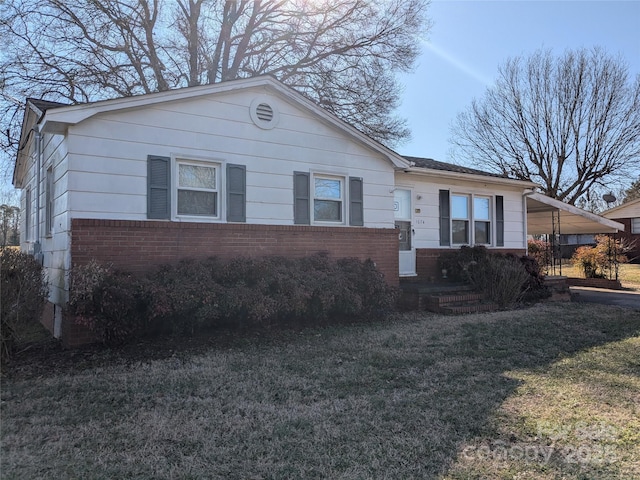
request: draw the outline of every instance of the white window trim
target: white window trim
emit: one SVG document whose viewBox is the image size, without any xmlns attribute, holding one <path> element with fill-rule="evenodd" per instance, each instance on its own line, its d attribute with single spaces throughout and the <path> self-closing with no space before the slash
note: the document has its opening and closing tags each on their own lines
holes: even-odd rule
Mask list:
<svg viewBox="0 0 640 480">
<path fill-rule="evenodd" d="M 456 192 L 450 192 L 450 207 L 451 211 L 449 225 L 450 223 L 450 230 L 451 246 L 456 248 L 464 245 L 492 247 L 495 246 L 496 231 L 495 206 L 495 195 Z M 475 218 L 474 203 L 475 198 L 484 198 L 489 200 L 489 227 L 490 243 L 476 243 L 475 238 L 475 222 L 480 221 L 484 222 L 488 220 Z M 469 234 L 469 243 L 454 243 L 453 236 L 453 220 L 465 220 L 468 222 Z M 464 218 L 454 217 L 453 212 L 453 196 L 465 196 L 468 200 L 468 218 Z"/>
<path fill-rule="evenodd" d="M 487 195 L 477 194 L 479 195 L 471 194 L 471 210 L 472 222 L 470 234 L 473 241 L 473 245 L 491 246 L 494 245 L 495 227 L 495 218 L 494 212 L 495 208 L 493 206 L 495 202 L 495 197 Z M 489 222 L 489 243 L 477 243 L 475 237 L 475 221 L 482 222 Z M 488 199 L 488 219 L 476 219 L 475 214 L 475 198 Z"/>
<path fill-rule="evenodd" d="M 473 240 L 472 239 L 473 234 L 472 229 L 473 216 L 472 214 L 473 198 L 471 194 L 455 192 L 451 192 L 450 195 L 450 227 L 451 245 L 456 247 L 464 245 L 472 245 Z M 454 243 L 453 221 L 466 221 L 468 225 L 468 242 L 460 243 Z M 467 200 L 467 217 L 464 218 L 460 217 L 454 217 L 453 210 L 453 196 L 461 197 L 465 197 Z"/>
<path fill-rule="evenodd" d="M 177 221 L 211 222 L 212 223 L 221 222 L 225 220 L 223 213 L 225 210 L 225 191 L 224 187 L 226 179 L 224 175 L 224 161 L 188 155 L 171 155 L 171 204 L 172 220 Z M 217 195 L 217 216 L 197 215 L 190 215 L 178 214 L 179 164 L 209 167 L 216 169 L 216 187 L 215 192 Z M 199 190 L 196 187 L 189 190 Z M 212 191 L 204 189 L 200 191 Z"/>
<path fill-rule="evenodd" d="M 312 171 L 310 177 L 310 206 L 311 224 L 314 225 L 334 226 L 339 225 L 346 225 L 346 205 L 349 197 L 347 191 L 348 185 L 347 178 L 349 176 L 337 173 L 317 172 Z M 339 180 L 341 185 L 341 196 L 340 201 L 341 204 L 340 221 L 325 220 L 315 220 L 315 199 L 321 200 L 338 201 L 334 198 L 315 197 L 315 178 L 323 178 Z"/>
<path fill-rule="evenodd" d="M 631 234 L 640 234 L 640 217 L 636 217 L 638 218 L 631 218 Z"/>
</svg>

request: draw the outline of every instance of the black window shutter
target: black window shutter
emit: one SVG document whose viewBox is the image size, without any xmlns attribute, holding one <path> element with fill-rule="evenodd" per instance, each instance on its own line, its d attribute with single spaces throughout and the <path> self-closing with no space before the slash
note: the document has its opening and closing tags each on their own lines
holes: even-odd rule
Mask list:
<svg viewBox="0 0 640 480">
<path fill-rule="evenodd" d="M 294 224 L 310 224 L 310 174 L 303 172 L 294 172 Z"/>
<path fill-rule="evenodd" d="M 349 177 L 349 224 L 353 226 L 364 226 L 363 209 L 363 182 L 362 178 L 356 177 Z"/>
<path fill-rule="evenodd" d="M 450 228 L 450 203 L 449 190 L 439 190 L 439 205 L 440 227 L 440 246 L 450 246 L 450 239 L 451 235 Z"/>
<path fill-rule="evenodd" d="M 242 165 L 227 164 L 226 172 L 227 180 L 227 221 L 234 222 L 246 222 L 246 167 Z"/>
<path fill-rule="evenodd" d="M 147 215 L 149 219 L 170 219 L 170 157 L 148 155 L 148 168 L 147 183 L 148 187 L 147 198 Z"/>
<path fill-rule="evenodd" d="M 504 246 L 504 203 L 503 196 L 496 195 L 495 199 L 496 205 L 496 246 Z"/>
</svg>

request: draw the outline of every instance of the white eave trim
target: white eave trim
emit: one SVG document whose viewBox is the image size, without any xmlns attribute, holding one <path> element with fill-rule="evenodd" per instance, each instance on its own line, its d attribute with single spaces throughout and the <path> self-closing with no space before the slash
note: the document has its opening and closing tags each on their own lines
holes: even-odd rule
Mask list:
<svg viewBox="0 0 640 480">
<path fill-rule="evenodd" d="M 402 170 L 406 173 L 428 176 L 462 180 L 475 182 L 490 183 L 523 188 L 534 188 L 539 186 L 532 182 L 528 181 L 484 175 L 449 171 L 445 170 L 424 168 L 414 166 Z"/>
</svg>

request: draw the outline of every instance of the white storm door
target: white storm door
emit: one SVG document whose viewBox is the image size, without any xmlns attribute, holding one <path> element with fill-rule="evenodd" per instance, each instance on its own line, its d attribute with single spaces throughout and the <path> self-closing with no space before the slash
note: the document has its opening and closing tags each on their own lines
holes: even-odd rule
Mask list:
<svg viewBox="0 0 640 480">
<path fill-rule="evenodd" d="M 394 192 L 394 206 L 395 226 L 398 232 L 399 238 L 399 276 L 416 276 L 416 255 L 412 240 L 412 217 L 411 190 L 405 189 L 396 189 Z"/>
</svg>

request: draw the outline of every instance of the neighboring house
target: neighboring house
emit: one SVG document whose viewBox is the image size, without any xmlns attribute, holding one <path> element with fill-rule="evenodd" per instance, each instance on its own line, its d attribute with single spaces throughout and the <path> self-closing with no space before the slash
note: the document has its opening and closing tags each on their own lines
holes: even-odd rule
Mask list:
<svg viewBox="0 0 640 480">
<path fill-rule="evenodd" d="M 608 210 L 602 214 L 603 217 L 614 220 L 624 225 L 624 232 L 618 233 L 617 238 L 623 239 L 633 247 L 627 256 L 633 263 L 640 263 L 640 199 L 636 199 L 623 204 Z"/>
<path fill-rule="evenodd" d="M 526 253 L 528 202 L 554 209 L 542 195 L 532 193 L 535 184 L 426 159 L 406 158 L 376 142 L 271 77 L 266 76 L 72 106 L 28 98 L 12 183 L 21 190 L 21 248 L 39 257 L 46 268 L 50 284 L 50 305 L 43 322 L 68 344 L 83 342 L 85 333 L 63 314 L 68 295 L 68 270 L 94 259 L 136 273 L 184 258 L 280 255 L 303 256 L 326 251 L 333 257 L 371 258 L 392 285 L 398 285 L 400 276 L 429 282 L 438 279 L 437 258 L 441 252 L 464 245 L 483 245 L 500 252 Z"/>
</svg>

